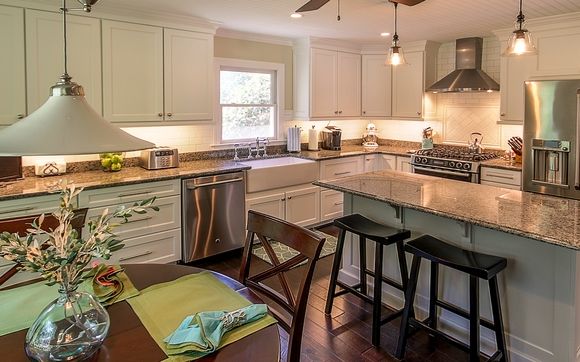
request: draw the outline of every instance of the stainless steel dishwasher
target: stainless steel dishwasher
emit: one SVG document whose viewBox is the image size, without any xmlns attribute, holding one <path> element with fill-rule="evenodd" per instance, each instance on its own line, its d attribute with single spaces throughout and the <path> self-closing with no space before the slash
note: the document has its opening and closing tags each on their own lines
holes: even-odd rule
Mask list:
<svg viewBox="0 0 580 362">
<path fill-rule="evenodd" d="M 245 235 L 245 184 L 243 171 L 224 174 L 182 180 L 182 261 L 186 263 L 231 250 L 243 247 Z"/>
</svg>

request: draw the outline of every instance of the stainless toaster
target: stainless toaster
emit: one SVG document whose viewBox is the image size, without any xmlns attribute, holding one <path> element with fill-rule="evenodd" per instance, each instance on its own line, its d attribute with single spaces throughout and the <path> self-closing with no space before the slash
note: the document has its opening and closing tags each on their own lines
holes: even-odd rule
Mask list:
<svg viewBox="0 0 580 362">
<path fill-rule="evenodd" d="M 170 168 L 179 167 L 179 159 L 178 150 L 175 148 L 162 147 L 153 148 L 141 151 L 141 167 L 150 170 Z"/>
</svg>

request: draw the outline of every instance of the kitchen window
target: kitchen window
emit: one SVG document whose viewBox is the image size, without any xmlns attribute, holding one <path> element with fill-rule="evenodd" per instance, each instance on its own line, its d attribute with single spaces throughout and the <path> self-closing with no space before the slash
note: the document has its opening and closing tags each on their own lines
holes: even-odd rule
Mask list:
<svg viewBox="0 0 580 362">
<path fill-rule="evenodd" d="M 278 137 L 280 106 L 281 92 L 281 84 L 283 77 L 283 65 L 279 64 L 247 61 L 232 59 L 221 59 L 217 68 L 218 82 L 218 109 L 217 113 L 219 128 L 218 141 L 223 144 L 254 140 L 258 137 L 266 137 L 273 140 Z"/>
</svg>

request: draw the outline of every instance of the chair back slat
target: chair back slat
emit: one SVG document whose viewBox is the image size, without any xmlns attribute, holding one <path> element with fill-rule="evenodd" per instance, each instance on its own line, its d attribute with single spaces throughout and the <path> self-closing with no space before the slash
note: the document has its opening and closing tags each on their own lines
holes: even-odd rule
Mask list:
<svg viewBox="0 0 580 362">
<path fill-rule="evenodd" d="M 31 228 L 32 223 L 42 215 L 37 213 L 37 215 L 25 216 L 0 220 L 0 233 L 4 232 L 15 233 L 22 237 L 23 237 L 28 233 L 27 230 Z M 72 228 L 77 231 L 78 235 L 80 236 L 84 225 L 88 208 L 83 208 L 74 210 L 74 214 L 71 223 Z M 43 230 L 48 231 L 58 227 L 58 220 L 51 214 L 45 214 L 45 218 L 42 225 Z M 18 272 L 20 266 L 18 263 L 0 276 L 0 286 L 2 285 Z"/>
<path fill-rule="evenodd" d="M 296 362 L 300 361 L 300 349 L 308 296 L 316 262 L 326 239 L 307 229 L 272 216 L 251 210 L 248 213 L 247 234 L 240 273 L 240 281 L 251 289 L 257 291 L 270 299 L 291 315 L 291 320 L 289 324 L 280 313 L 272 309 L 273 314 L 280 322 L 282 327 L 289 333 L 288 352 L 288 362 Z M 272 266 L 263 271 L 252 276 L 249 275 L 253 244 L 256 237 L 261 243 L 271 261 Z M 302 277 L 296 294 L 292 290 L 286 276 L 287 271 L 306 260 L 307 262 L 304 267 L 306 271 Z M 299 254 L 284 262 L 280 262 L 271 244 L 275 241 L 296 250 Z M 262 282 L 275 276 L 280 283 L 283 294 L 276 291 Z"/>
</svg>

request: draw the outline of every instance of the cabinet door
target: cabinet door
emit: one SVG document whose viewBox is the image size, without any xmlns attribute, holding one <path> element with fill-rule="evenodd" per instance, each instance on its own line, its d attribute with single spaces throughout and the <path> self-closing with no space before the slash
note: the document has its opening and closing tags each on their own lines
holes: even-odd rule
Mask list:
<svg viewBox="0 0 580 362">
<path fill-rule="evenodd" d="M 50 87 L 54 85 L 63 73 L 64 68 L 62 29 L 62 14 L 26 9 L 26 16 L 27 82 L 27 90 L 28 112 L 31 113 L 47 101 Z M 101 61 L 101 35 L 100 20 L 82 16 L 67 16 L 67 23 L 68 31 L 67 36 L 68 72 L 74 82 L 78 83 L 84 88 L 86 100 L 98 114 L 102 114 L 102 84 Z"/>
<path fill-rule="evenodd" d="M 381 170 L 396 170 L 397 168 L 397 160 L 396 162 L 397 157 L 393 155 L 390 155 L 382 154 L 380 158 L 380 161 L 378 166 L 380 171 Z"/>
<path fill-rule="evenodd" d="M 337 79 L 337 97 L 338 115 L 342 117 L 357 117 L 361 115 L 361 56 L 358 54 L 338 52 Z"/>
<path fill-rule="evenodd" d="M 337 52 L 333 51 L 313 48 L 311 51 L 311 76 L 310 93 L 311 97 L 310 102 L 310 116 L 315 117 L 338 116 L 337 97 Z"/>
<path fill-rule="evenodd" d="M 110 121 L 129 122 L 158 121 L 163 119 L 163 35 L 162 28 L 150 26 L 103 20 L 102 24 L 103 64 L 103 102 L 104 118 Z"/>
<path fill-rule="evenodd" d="M 423 118 L 424 73 L 424 52 L 409 52 L 405 54 L 408 64 L 393 67 L 392 74 L 392 117 Z"/>
<path fill-rule="evenodd" d="M 251 197 L 251 193 L 246 199 L 246 210 L 253 210 L 267 214 L 279 218 L 284 219 L 285 215 L 285 193 L 276 192 L 269 195 L 262 196 L 258 197 Z"/>
<path fill-rule="evenodd" d="M 391 116 L 391 66 L 385 65 L 386 55 L 362 55 L 362 116 L 374 116 L 387 117 Z"/>
<path fill-rule="evenodd" d="M 375 154 L 370 154 L 372 155 L 364 155 L 363 158 L 364 165 L 363 168 L 364 172 L 371 172 L 375 171 L 379 169 L 378 164 L 380 162 L 379 155 Z"/>
<path fill-rule="evenodd" d="M 524 121 L 525 98 L 524 100 L 525 93 L 524 82 L 529 78 L 531 74 L 537 66 L 537 56 L 525 56 L 521 57 L 501 57 L 500 76 L 500 119 L 507 121 Z"/>
<path fill-rule="evenodd" d="M 396 158 L 397 162 L 397 166 L 396 170 L 410 173 L 412 172 L 411 159 L 410 157 L 397 156 Z"/>
<path fill-rule="evenodd" d="M 213 35 L 169 29 L 164 29 L 164 48 L 165 116 L 165 120 L 212 120 L 212 87 L 213 71 L 212 67 L 213 61 Z"/>
<path fill-rule="evenodd" d="M 4 6 L 0 6 L 0 48 L 2 52 L 0 59 L 0 125 L 10 125 L 18 119 L 26 115 L 26 105 L 25 100 L 26 94 L 25 85 L 26 81 L 25 74 L 24 23 L 24 18 L 23 9 Z M 45 89 L 46 95 L 49 89 Z"/>
<path fill-rule="evenodd" d="M 321 206 L 321 221 L 325 221 L 334 219 L 343 216 L 343 208 L 344 200 L 343 193 L 338 191 L 332 190 L 325 190 L 320 192 Z"/>
<path fill-rule="evenodd" d="M 320 190 L 318 186 L 314 186 L 298 190 L 286 192 L 285 219 L 289 222 L 302 226 L 314 225 L 320 221 Z"/>
</svg>

